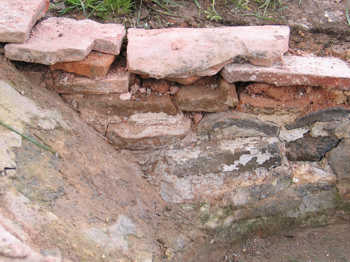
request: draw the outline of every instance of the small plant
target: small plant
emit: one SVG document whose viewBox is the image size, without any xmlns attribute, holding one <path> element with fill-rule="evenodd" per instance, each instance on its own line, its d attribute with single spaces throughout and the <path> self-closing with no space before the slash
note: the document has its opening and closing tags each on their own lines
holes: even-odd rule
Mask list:
<svg viewBox="0 0 350 262">
<path fill-rule="evenodd" d="M 211 6 L 207 9 L 209 10 L 204 11 L 205 14 L 207 19 L 211 20 L 209 21 L 214 21 L 218 22 L 218 21 L 222 20 L 222 18 L 217 12 L 215 8 L 215 0 L 212 0 Z"/>
<path fill-rule="evenodd" d="M 264 9 L 264 17 L 266 13 L 266 12 L 268 8 L 275 9 L 280 6 L 282 5 L 282 4 L 281 0 L 265 0 L 259 7 L 260 9 Z M 257 1 L 260 2 L 260 0 Z"/>
<path fill-rule="evenodd" d="M 86 17 L 90 17 L 91 15 L 102 16 L 110 14 L 119 15 L 128 13 L 132 7 L 133 3 L 132 0 L 64 0 L 65 8 L 60 11 L 61 14 L 65 14 L 71 12 L 75 10 L 81 10 Z"/>
<path fill-rule="evenodd" d="M 253 14 L 254 16 L 262 18 L 266 16 L 267 12 L 267 10 L 272 9 L 274 10 L 283 6 L 282 0 L 252 0 L 254 1 L 248 0 L 232 0 L 235 5 L 239 8 L 249 10 L 251 10 L 255 8 L 251 6 L 255 6 L 258 5 L 258 10 L 255 10 Z M 260 10 L 263 10 L 262 15 Z M 303 0 L 299 0 L 299 4 L 301 1 Z"/>
<path fill-rule="evenodd" d="M 133 5 L 133 1 L 132 3 L 131 0 L 105 0 L 103 1 L 105 8 L 106 6 L 107 11 L 111 12 L 114 14 L 124 14 L 129 13 Z"/>
</svg>

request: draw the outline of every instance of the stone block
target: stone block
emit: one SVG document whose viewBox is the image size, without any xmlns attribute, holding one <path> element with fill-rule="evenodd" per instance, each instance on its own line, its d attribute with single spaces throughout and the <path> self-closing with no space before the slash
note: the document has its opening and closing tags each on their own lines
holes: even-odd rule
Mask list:
<svg viewBox="0 0 350 262">
<path fill-rule="evenodd" d="M 219 87 L 217 88 L 213 88 L 200 85 L 191 86 L 187 86 L 182 88 L 177 92 L 175 96 L 175 100 L 181 111 L 206 112 L 220 112 L 227 111 L 231 107 L 235 107 L 238 103 L 238 98 L 235 85 L 230 84 L 223 80 L 220 80 Z"/>
<path fill-rule="evenodd" d="M 5 54 L 8 59 L 50 65 L 60 62 L 82 61 L 92 50 L 115 55 L 119 54 L 122 42 L 125 35 L 125 29 L 123 25 L 117 24 L 101 24 L 91 20 L 78 20 L 60 17 L 51 17 L 41 22 L 35 26 L 29 39 L 24 44 L 7 44 L 5 47 Z"/>
<path fill-rule="evenodd" d="M 243 113 L 237 112 L 226 112 L 222 113 L 210 114 L 204 117 L 198 126 L 198 135 L 205 139 L 230 139 L 242 137 L 248 137 L 273 136 L 277 136 L 279 131 L 279 126 L 269 122 L 259 120 L 251 115 Z"/>
<path fill-rule="evenodd" d="M 257 61 L 256 57 L 260 57 L 264 62 L 277 59 L 288 50 L 289 32 L 289 27 L 285 26 L 253 26 L 239 27 L 200 28 L 178 28 L 147 30 L 141 29 L 128 29 L 128 42 L 127 53 L 128 67 L 131 72 L 154 78 L 170 78 L 176 81 L 178 78 L 188 84 L 202 76 L 209 76 L 214 75 L 221 70 L 223 66 L 233 61 L 234 57 L 241 56 Z"/>
<path fill-rule="evenodd" d="M 293 161 L 320 161 L 325 155 L 329 151 L 333 148 L 336 147 L 339 141 L 336 137 L 329 136 L 315 137 L 308 136 L 304 136 L 304 137 L 288 143 L 286 145 L 286 155 L 288 160 Z"/>
<path fill-rule="evenodd" d="M 342 121 L 350 118 L 350 109 L 345 108 L 341 107 L 333 107 L 335 108 L 330 108 L 313 112 L 298 118 L 293 122 L 286 125 L 287 130 L 288 129 L 294 129 L 312 125 L 317 122 L 341 121 Z"/>
<path fill-rule="evenodd" d="M 109 125 L 107 131 L 106 136 L 113 144 L 119 148 L 125 148 L 135 150 L 141 150 L 158 148 L 175 142 L 184 137 L 191 129 L 191 120 L 185 117 L 181 114 L 175 115 L 169 115 L 162 113 L 143 113 L 131 115 L 127 121 Z"/>
<path fill-rule="evenodd" d="M 1 0 L 0 17 L 0 42 L 5 42 L 22 43 L 29 38 L 30 33 L 32 29 L 37 20 L 44 16 L 49 7 L 49 0 Z"/>
<path fill-rule="evenodd" d="M 174 104 L 172 102 L 169 96 L 155 96 L 151 95 L 151 96 L 128 100 L 124 100 L 119 97 L 124 94 L 109 94 L 107 95 L 63 95 L 63 98 L 74 107 L 78 110 L 94 110 L 101 114 L 105 114 L 107 118 L 113 116 L 125 117 L 130 116 L 137 113 L 150 113 L 148 112 L 157 113 L 163 112 L 166 114 L 172 115 L 176 115 L 178 111 Z"/>
<path fill-rule="evenodd" d="M 293 86 L 297 85 L 316 86 L 335 88 L 346 90 L 350 90 L 350 69 L 347 63 L 337 58 L 327 57 L 313 57 L 291 56 L 284 56 L 281 63 L 277 63 L 269 67 L 256 66 L 249 64 L 238 64 L 234 63 L 226 65 L 220 74 L 229 82 L 245 81 L 246 82 L 261 82 L 273 84 L 279 86 Z"/>
<path fill-rule="evenodd" d="M 92 79 L 85 77 L 79 76 L 69 73 L 64 73 L 57 74 L 53 77 L 54 83 L 54 87 L 57 92 L 61 94 L 106 94 L 123 93 L 128 92 L 129 84 L 129 72 L 121 68 L 114 68 L 104 77 L 99 77 Z"/>
</svg>

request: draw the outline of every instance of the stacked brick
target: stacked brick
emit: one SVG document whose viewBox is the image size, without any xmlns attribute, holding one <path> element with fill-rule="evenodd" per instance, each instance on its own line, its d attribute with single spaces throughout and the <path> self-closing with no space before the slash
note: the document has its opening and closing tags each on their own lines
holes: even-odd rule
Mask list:
<svg viewBox="0 0 350 262">
<path fill-rule="evenodd" d="M 126 32 L 124 26 L 116 24 L 101 24 L 88 19 L 78 21 L 74 19 L 52 17 L 35 24 L 47 12 L 49 0 L 16 1 L 14 6 L 12 0 L 8 0 L 0 11 L 0 17 L 5 17 L 5 23 L 0 24 L 0 41 L 6 57 L 11 60 L 49 65 L 53 73 L 53 88 L 80 113 L 84 119 L 117 144 L 125 147 L 142 138 L 150 139 L 158 145 L 172 141 L 165 133 L 156 131 L 159 126 L 169 131 L 170 137 L 175 136 L 183 137 L 190 129 L 188 118 L 182 113 L 188 111 L 195 125 L 201 120 L 203 112 L 213 113 L 233 110 L 242 112 L 268 113 L 285 112 L 298 114 L 336 106 L 349 107 L 350 85 L 350 69 L 347 63 L 335 58 L 323 57 L 287 56 L 290 30 L 288 26 L 258 26 L 203 28 L 179 28 L 148 30 L 140 29 L 130 29 Z M 127 34 L 127 42 L 126 59 L 121 47 Z M 142 132 L 150 127 L 153 132 Z M 186 127 L 177 132 L 180 126 Z M 125 121 L 132 121 L 126 126 Z"/>
</svg>

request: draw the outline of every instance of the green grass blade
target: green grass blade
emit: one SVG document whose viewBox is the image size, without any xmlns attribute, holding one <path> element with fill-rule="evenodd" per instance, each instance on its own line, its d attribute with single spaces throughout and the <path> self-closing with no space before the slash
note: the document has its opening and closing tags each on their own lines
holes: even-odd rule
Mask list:
<svg viewBox="0 0 350 262">
<path fill-rule="evenodd" d="M 29 141 L 40 148 L 41 148 L 54 154 L 55 155 L 57 155 L 57 151 L 56 153 L 54 150 L 47 146 L 35 140 L 35 139 L 25 135 L 16 130 L 10 126 L 1 121 L 0 120 L 0 125 L 15 133 L 19 135 L 23 138 Z"/>
</svg>

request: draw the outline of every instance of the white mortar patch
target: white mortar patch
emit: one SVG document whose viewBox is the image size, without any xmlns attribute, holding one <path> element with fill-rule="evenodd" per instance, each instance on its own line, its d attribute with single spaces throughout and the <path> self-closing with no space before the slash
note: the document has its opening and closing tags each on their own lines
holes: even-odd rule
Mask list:
<svg viewBox="0 0 350 262">
<path fill-rule="evenodd" d="M 225 172 L 229 172 L 233 171 L 238 170 L 240 166 L 244 166 L 248 163 L 253 159 L 260 165 L 264 163 L 274 156 L 267 152 L 265 153 L 261 152 L 258 147 L 261 143 L 261 139 L 253 137 L 251 138 L 246 138 L 237 140 L 223 141 L 220 144 L 220 149 L 224 150 L 228 150 L 234 153 L 242 151 L 249 151 L 249 154 L 242 154 L 239 159 L 230 165 L 223 164 L 222 169 Z M 277 138 L 269 138 L 265 140 L 266 144 L 279 142 Z"/>
</svg>

